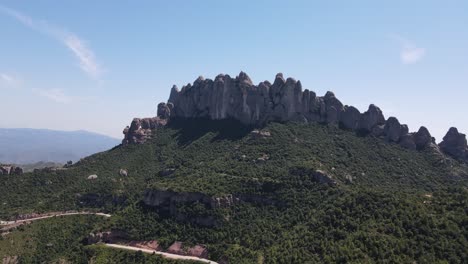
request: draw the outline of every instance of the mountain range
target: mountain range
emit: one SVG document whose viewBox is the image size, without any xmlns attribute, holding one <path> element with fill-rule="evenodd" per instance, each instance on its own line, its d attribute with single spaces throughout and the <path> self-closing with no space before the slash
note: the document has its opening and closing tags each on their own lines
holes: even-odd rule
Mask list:
<svg viewBox="0 0 468 264">
<path fill-rule="evenodd" d="M 114 138 L 99 134 L 81 130 L 77 131 L 62 131 L 43 129 L 17 128 L 0 128 L 0 163 L 29 164 L 39 162 L 51 162 L 64 163 L 71 160 L 75 162 L 82 158 L 101 151 L 107 150 L 119 144 L 120 140 Z"/>
</svg>

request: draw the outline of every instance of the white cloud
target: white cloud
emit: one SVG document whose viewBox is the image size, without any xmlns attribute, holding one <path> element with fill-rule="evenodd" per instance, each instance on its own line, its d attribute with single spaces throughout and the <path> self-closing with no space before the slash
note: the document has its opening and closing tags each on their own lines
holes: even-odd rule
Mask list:
<svg viewBox="0 0 468 264">
<path fill-rule="evenodd" d="M 423 48 L 411 47 L 410 48 L 404 47 L 400 55 L 402 63 L 407 64 L 411 64 L 415 63 L 419 61 L 425 56 L 426 52 L 427 51 Z"/>
<path fill-rule="evenodd" d="M 102 68 L 98 62 L 93 52 L 86 43 L 86 42 L 73 33 L 58 27 L 50 24 L 46 21 L 42 20 L 36 21 L 30 17 L 17 11 L 0 5 L 0 11 L 14 18 L 21 23 L 30 28 L 52 37 L 58 40 L 70 50 L 76 58 L 78 60 L 80 68 L 87 74 L 94 79 L 98 79 L 103 72 Z"/>
<path fill-rule="evenodd" d="M 19 78 L 10 74 L 4 73 L 0 73 L 0 84 L 1 86 L 10 87 L 17 87 L 20 83 L 20 82 Z"/>
<path fill-rule="evenodd" d="M 73 98 L 72 97 L 67 95 L 60 89 L 35 89 L 34 91 L 38 93 L 39 95 L 49 99 L 56 102 L 66 104 L 71 102 Z"/>
<path fill-rule="evenodd" d="M 69 34 L 64 41 L 66 45 L 75 55 L 79 60 L 81 69 L 94 78 L 98 78 L 102 71 L 100 67 L 97 63 L 94 54 L 91 49 L 89 49 L 85 42 L 79 38 L 75 35 Z"/>
<path fill-rule="evenodd" d="M 426 49 L 421 47 L 416 47 L 416 45 L 407 39 L 404 38 L 398 35 L 393 35 L 389 36 L 396 41 L 401 45 L 400 58 L 400 59 L 403 64 L 412 64 L 416 63 L 424 58 L 426 54 Z"/>
</svg>

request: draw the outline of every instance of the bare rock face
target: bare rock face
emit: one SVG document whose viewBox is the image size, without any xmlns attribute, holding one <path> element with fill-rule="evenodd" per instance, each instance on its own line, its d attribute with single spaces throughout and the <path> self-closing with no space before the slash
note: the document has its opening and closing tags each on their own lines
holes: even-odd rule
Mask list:
<svg viewBox="0 0 468 264">
<path fill-rule="evenodd" d="M 316 170 L 313 174 L 312 172 L 312 176 L 315 181 L 319 183 L 332 185 L 336 185 L 337 183 L 332 177 L 325 172 L 320 170 Z"/>
<path fill-rule="evenodd" d="M 142 143 L 146 141 L 152 137 L 153 130 L 166 125 L 167 121 L 166 119 L 162 119 L 158 117 L 151 118 L 142 118 L 144 119 L 137 118 L 133 119 L 131 125 L 126 127 L 123 132 L 125 136 L 122 142 L 123 145 L 132 144 L 138 144 Z"/>
<path fill-rule="evenodd" d="M 414 140 L 414 136 L 411 134 L 405 134 L 400 137 L 400 139 L 399 144 L 403 147 L 408 149 L 415 150 L 417 149 L 417 147 Z"/>
<path fill-rule="evenodd" d="M 423 149 L 429 146 L 434 140 L 430 133 L 426 127 L 422 126 L 414 135 L 414 141 L 416 145 L 417 149 Z"/>
<path fill-rule="evenodd" d="M 383 125 L 377 125 L 375 126 L 371 129 L 370 134 L 375 137 L 382 137 L 385 133 L 385 126 Z"/>
<path fill-rule="evenodd" d="M 260 126 L 269 121 L 305 121 L 326 122 L 337 123 L 344 110 L 343 105 L 332 92 L 328 92 L 324 97 L 316 97 L 315 93 L 302 89 L 302 84 L 292 78 L 285 79 L 281 73 L 277 74 L 273 83 L 266 81 L 254 85 L 246 73 L 242 72 L 236 78 L 232 78 L 228 75 L 218 75 L 214 80 L 206 79 L 199 77 L 193 84 L 184 86 L 180 91 L 173 86 L 169 100 L 174 106 L 171 112 L 171 118 L 209 118 L 215 120 L 233 118 L 247 125 Z"/>
<path fill-rule="evenodd" d="M 371 104 L 368 109 L 365 113 L 361 115 L 361 119 L 360 120 L 358 129 L 364 132 L 371 132 L 373 127 L 380 125 L 384 125 L 385 123 L 385 119 L 383 114 L 381 110 L 376 106 L 372 104 Z"/>
<path fill-rule="evenodd" d="M 386 136 L 386 139 L 391 142 L 398 142 L 400 138 L 401 135 L 402 137 L 402 127 L 400 123 L 397 118 L 393 117 L 389 117 L 385 124 L 384 132 Z"/>
<path fill-rule="evenodd" d="M 456 159 L 465 161 L 468 160 L 468 147 L 466 137 L 466 135 L 458 132 L 457 128 L 453 127 L 452 126 L 444 137 L 442 142 L 439 145 L 442 152 Z"/>
<path fill-rule="evenodd" d="M 343 127 L 347 129 L 356 130 L 358 127 L 361 114 L 358 109 L 352 106 L 344 106 L 344 111 L 341 117 L 341 123 Z"/>
<path fill-rule="evenodd" d="M 157 112 L 157 116 L 161 119 L 169 119 L 171 111 L 171 110 L 173 107 L 174 106 L 170 103 L 166 104 L 167 103 L 159 103 L 158 106 Z"/>
</svg>

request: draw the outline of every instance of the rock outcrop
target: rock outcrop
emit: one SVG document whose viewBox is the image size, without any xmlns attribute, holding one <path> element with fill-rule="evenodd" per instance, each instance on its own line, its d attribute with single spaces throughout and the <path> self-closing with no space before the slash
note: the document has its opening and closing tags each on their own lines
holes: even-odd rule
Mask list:
<svg viewBox="0 0 468 264">
<path fill-rule="evenodd" d="M 128 175 L 128 171 L 125 169 L 120 169 L 119 171 L 119 175 L 123 177 L 127 177 Z"/>
<path fill-rule="evenodd" d="M 98 232 L 94 233 L 90 233 L 86 238 L 87 245 L 88 244 L 95 244 L 100 242 L 109 243 L 114 243 L 122 241 L 128 240 L 129 236 L 125 231 L 119 230 L 111 230 L 113 231 Z"/>
<path fill-rule="evenodd" d="M 337 181 L 333 179 L 333 177 L 324 171 L 320 170 L 313 170 L 308 168 L 300 167 L 292 167 L 294 168 L 290 168 L 290 174 L 295 176 L 310 177 L 313 181 L 318 183 L 321 184 L 326 184 L 332 186 L 333 186 L 337 185 Z"/>
<path fill-rule="evenodd" d="M 208 251 L 205 245 L 197 245 L 190 247 L 189 247 L 178 241 L 175 241 L 167 250 L 168 253 L 176 254 L 179 255 L 192 256 L 200 258 L 207 258 L 208 256 Z"/>
<path fill-rule="evenodd" d="M 0 175 L 22 175 L 23 173 L 23 169 L 20 167 L 12 165 L 0 165 Z"/>
<path fill-rule="evenodd" d="M 435 144 L 435 140 L 431 135 L 427 128 L 423 126 L 417 131 L 419 132 L 414 133 L 414 141 L 417 148 L 418 149 L 420 150 L 428 147 L 432 144 Z"/>
<path fill-rule="evenodd" d="M 130 126 L 128 126 L 123 130 L 124 136 L 122 143 L 123 145 L 132 144 L 140 144 L 146 141 L 152 137 L 153 130 L 165 125 L 167 124 L 167 120 L 159 117 L 155 117 L 151 118 L 144 118 L 142 119 L 138 118 L 134 118 Z M 163 116 L 167 116 L 169 112 L 164 112 L 168 109 L 164 109 L 158 110 Z"/>
<path fill-rule="evenodd" d="M 169 190 L 149 189 L 144 193 L 143 203 L 148 206 L 158 209 L 161 213 L 166 213 L 173 217 L 179 221 L 186 221 L 203 226 L 215 226 L 220 224 L 222 220 L 218 219 L 215 215 L 206 214 L 202 215 L 187 215 L 179 210 L 178 206 L 183 205 L 191 206 L 195 204 L 203 205 L 207 212 L 220 208 L 227 208 L 235 205 L 241 202 L 264 205 L 273 205 L 277 202 L 265 196 L 250 194 L 229 194 L 222 196 L 210 196 L 206 194 L 198 192 L 177 192 Z"/>
<path fill-rule="evenodd" d="M 458 160 L 467 161 L 468 159 L 468 147 L 466 137 L 466 135 L 458 132 L 457 128 L 453 127 L 452 126 L 444 137 L 442 142 L 439 145 L 442 152 L 453 157 Z"/>
<path fill-rule="evenodd" d="M 216 76 L 213 80 L 200 77 L 195 80 L 193 84 L 188 84 L 179 89 L 174 85 L 171 90 L 169 99 L 167 103 L 159 103 L 157 111 L 157 117 L 140 119 L 136 118 L 129 127 L 125 128 L 123 144 L 135 144 L 144 142 L 152 137 L 152 130 L 165 125 L 171 119 L 201 118 L 214 120 L 233 119 L 250 126 L 260 128 L 270 121 L 283 122 L 290 121 L 310 123 L 314 122 L 338 125 L 342 128 L 354 131 L 361 135 L 369 135 L 383 138 L 390 142 L 398 144 L 405 148 L 422 150 L 428 147 L 439 153 L 439 148 L 427 129 L 423 127 L 416 133 L 409 133 L 408 126 L 400 123 L 397 118 L 393 117 L 386 119 L 381 109 L 373 104 L 363 113 L 353 106 L 343 105 L 333 92 L 328 92 L 323 96 L 317 96 L 314 91 L 303 90 L 301 82 L 291 78 L 285 79 L 281 73 L 277 74 L 273 83 L 264 81 L 255 86 L 247 73 L 241 72 L 237 77 L 233 78 L 228 75 L 222 74 Z M 451 133 L 440 145 L 444 153 L 457 159 L 468 160 L 463 143 L 464 134 Z"/>
</svg>

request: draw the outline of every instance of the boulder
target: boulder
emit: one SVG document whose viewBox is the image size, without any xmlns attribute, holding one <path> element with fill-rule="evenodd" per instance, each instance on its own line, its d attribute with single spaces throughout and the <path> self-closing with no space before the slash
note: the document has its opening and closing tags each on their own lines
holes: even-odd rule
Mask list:
<svg viewBox="0 0 468 264">
<path fill-rule="evenodd" d="M 446 154 L 458 160 L 464 160 L 464 161 L 468 160 L 468 147 L 466 137 L 466 135 L 458 132 L 458 129 L 452 126 L 444 137 L 442 142 L 439 145 L 441 151 Z"/>
<path fill-rule="evenodd" d="M 98 178 L 98 176 L 94 174 L 92 175 L 90 175 L 86 178 L 89 180 L 94 180 Z"/>
<path fill-rule="evenodd" d="M 128 171 L 124 169 L 120 169 L 119 171 L 119 175 L 123 177 L 127 177 L 128 175 Z"/>
</svg>

